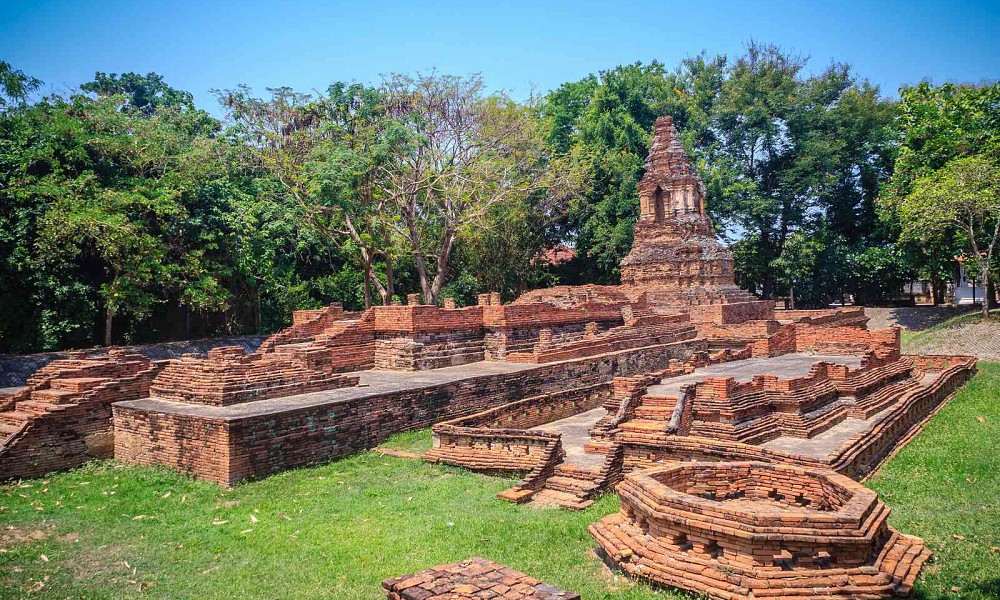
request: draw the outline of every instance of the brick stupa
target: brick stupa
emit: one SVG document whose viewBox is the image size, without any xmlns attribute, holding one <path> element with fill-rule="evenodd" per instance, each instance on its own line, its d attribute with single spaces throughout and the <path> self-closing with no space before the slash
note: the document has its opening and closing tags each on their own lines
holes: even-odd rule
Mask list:
<svg viewBox="0 0 1000 600">
<path fill-rule="evenodd" d="M 644 293 L 647 301 L 656 306 L 685 306 L 745 303 L 757 300 L 751 294 L 737 287 L 734 282 L 732 255 L 716 238 L 713 226 L 705 211 L 705 187 L 679 138 L 671 116 L 663 116 L 656 120 L 653 142 L 646 161 L 645 174 L 638 184 L 640 203 L 640 216 L 635 225 L 634 243 L 629 254 L 621 263 L 621 285 Z"/>
</svg>

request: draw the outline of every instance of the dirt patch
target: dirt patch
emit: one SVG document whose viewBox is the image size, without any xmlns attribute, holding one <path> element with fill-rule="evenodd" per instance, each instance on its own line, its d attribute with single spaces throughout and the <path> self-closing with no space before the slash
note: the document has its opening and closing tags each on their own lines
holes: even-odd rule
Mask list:
<svg viewBox="0 0 1000 600">
<path fill-rule="evenodd" d="M 51 527 L 41 528 L 20 528 L 16 526 L 7 526 L 0 529 L 0 549 L 8 550 L 16 544 L 33 542 L 42 540 L 48 537 L 51 531 Z"/>
<path fill-rule="evenodd" d="M 132 568 L 122 557 L 122 549 L 117 546 L 101 546 L 95 549 L 89 549 L 73 560 L 73 579 L 78 582 L 101 578 L 115 583 L 121 578 L 126 578 L 132 575 Z"/>
</svg>

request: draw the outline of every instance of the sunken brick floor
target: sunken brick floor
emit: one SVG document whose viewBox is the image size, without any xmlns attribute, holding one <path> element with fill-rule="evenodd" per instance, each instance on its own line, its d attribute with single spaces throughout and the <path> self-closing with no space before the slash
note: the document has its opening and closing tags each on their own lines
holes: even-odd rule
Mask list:
<svg viewBox="0 0 1000 600">
<path fill-rule="evenodd" d="M 387 580 L 382 584 L 390 600 L 580 600 L 579 594 L 564 591 L 543 583 L 525 574 L 500 564 L 481 558 L 471 558 L 463 562 L 438 566 L 413 574 Z"/>
</svg>

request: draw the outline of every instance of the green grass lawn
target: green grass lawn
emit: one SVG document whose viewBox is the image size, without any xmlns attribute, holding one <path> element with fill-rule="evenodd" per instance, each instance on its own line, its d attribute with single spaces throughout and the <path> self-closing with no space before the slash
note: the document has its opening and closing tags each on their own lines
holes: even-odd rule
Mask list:
<svg viewBox="0 0 1000 600">
<path fill-rule="evenodd" d="M 503 562 L 560 587 L 580 592 L 586 600 L 683 597 L 617 577 L 604 570 L 591 551 L 594 545 L 585 526 L 618 508 L 617 498 L 609 494 L 585 511 L 537 510 L 500 501 L 494 496 L 515 480 L 482 476 L 462 470 L 366 452 L 328 465 L 292 471 L 227 490 L 163 470 L 126 467 L 105 461 L 42 480 L 0 486 L 0 598 L 290 598 L 381 599 L 381 579 L 476 555 Z M 892 524 L 905 532 L 923 536 L 935 553 L 917 586 L 922 597 L 996 598 L 1000 592 L 1000 464 L 1000 363 L 981 364 L 982 373 L 929 423 L 927 430 L 868 482 L 893 508 Z M 430 435 L 425 431 L 397 436 L 387 446 L 416 452 L 429 446 Z"/>
</svg>

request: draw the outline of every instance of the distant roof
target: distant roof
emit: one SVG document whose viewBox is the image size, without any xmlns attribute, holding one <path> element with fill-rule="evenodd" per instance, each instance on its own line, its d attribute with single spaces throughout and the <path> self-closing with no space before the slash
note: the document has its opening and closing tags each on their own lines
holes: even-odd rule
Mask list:
<svg viewBox="0 0 1000 600">
<path fill-rule="evenodd" d="M 557 265 L 572 260 L 576 255 L 576 249 L 560 244 L 552 248 L 544 250 L 535 259 L 536 263 L 552 265 Z"/>
</svg>

